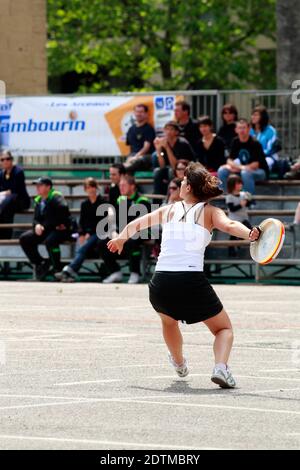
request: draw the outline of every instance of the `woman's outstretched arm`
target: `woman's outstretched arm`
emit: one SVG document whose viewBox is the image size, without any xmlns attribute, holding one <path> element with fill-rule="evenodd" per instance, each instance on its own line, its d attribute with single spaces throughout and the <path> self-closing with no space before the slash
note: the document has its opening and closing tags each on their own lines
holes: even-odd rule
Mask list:
<svg viewBox="0 0 300 470">
<path fill-rule="evenodd" d="M 164 222 L 166 214 L 170 211 L 170 205 L 167 205 L 134 220 L 125 226 L 125 227 L 119 235 L 108 242 L 107 246 L 110 251 L 114 253 L 116 252 L 121 253 L 123 249 L 124 243 L 138 232 L 147 228 L 158 225 Z"/>
<path fill-rule="evenodd" d="M 222 209 L 212 206 L 212 219 L 213 227 L 221 231 L 240 238 L 249 240 L 254 241 L 258 238 L 260 233 L 258 229 L 254 228 L 251 230 L 241 223 L 237 221 L 234 221 L 227 217 L 227 216 Z"/>
</svg>

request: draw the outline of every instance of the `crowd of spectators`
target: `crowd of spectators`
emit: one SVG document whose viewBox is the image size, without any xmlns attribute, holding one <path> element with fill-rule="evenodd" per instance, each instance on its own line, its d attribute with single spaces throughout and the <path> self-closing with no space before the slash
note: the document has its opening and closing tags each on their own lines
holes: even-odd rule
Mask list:
<svg viewBox="0 0 300 470">
<path fill-rule="evenodd" d="M 211 116 L 201 116 L 196 120 L 192 119 L 190 105 L 185 101 L 178 101 L 175 106 L 174 115 L 174 121 L 170 121 L 165 124 L 162 135 L 155 136 L 155 131 L 149 122 L 149 111 L 147 106 L 142 104 L 137 105 L 134 110 L 136 122 L 128 129 L 126 141 L 130 148 L 130 153 L 125 162 L 126 171 L 133 174 L 139 170 L 154 170 L 154 194 L 167 194 L 169 181 L 173 178 L 177 160 L 199 161 L 213 174 L 218 175 L 222 183 L 223 189 L 226 193 L 227 187 L 226 183 L 228 176 L 232 173 L 240 174 L 246 191 L 255 194 L 255 181 L 268 179 L 270 172 L 276 171 L 278 164 L 278 153 L 280 145 L 276 129 L 271 125 L 267 109 L 261 105 L 255 107 L 251 114 L 251 119 L 239 118 L 237 107 L 229 103 L 224 105 L 222 111 L 222 124 L 218 131 L 214 132 L 214 124 Z"/>
<path fill-rule="evenodd" d="M 86 258 L 102 258 L 106 269 L 103 283 L 120 282 L 123 277 L 117 255 L 110 252 L 106 245 L 109 238 L 122 229 L 120 217 L 122 206 L 127 214 L 126 223 L 141 214 L 135 210 L 140 204 L 149 212 L 150 200 L 141 193 L 134 176 L 136 171 L 153 171 L 153 202 L 171 204 L 180 200 L 180 188 L 187 165 L 192 161 L 198 161 L 214 175 L 218 176 L 225 195 L 229 217 L 251 227 L 247 211 L 254 204 L 255 182 L 268 179 L 270 172 L 274 171 L 279 160 L 278 153 L 280 146 L 276 130 L 271 124 L 267 110 L 264 106 L 256 106 L 253 110 L 250 121 L 239 117 L 237 108 L 231 104 L 224 105 L 222 112 L 222 124 L 218 131 L 214 132 L 214 123 L 210 116 L 202 116 L 197 120 L 192 119 L 190 104 L 184 101 L 178 101 L 175 106 L 174 119 L 166 123 L 162 133 L 157 136 L 149 121 L 149 108 L 143 103 L 134 106 L 135 123 L 128 130 L 126 140 L 131 152 L 123 163 L 112 163 L 109 169 L 110 184 L 100 193 L 97 181 L 92 177 L 85 179 L 84 188 L 86 199 L 82 202 L 78 224 L 71 214 L 65 199 L 61 193 L 54 189 L 51 178 L 43 177 L 36 179 L 36 196 L 34 200 L 33 228 L 20 236 L 20 245 L 34 268 L 36 279 L 42 280 L 51 272 L 58 281 L 71 282 L 78 279 L 78 273 Z M 1 152 L 0 193 L 0 224 L 12 224 L 15 213 L 29 209 L 30 199 L 26 188 L 24 172 L 15 162 L 10 152 Z M 129 283 L 134 284 L 139 282 L 141 275 L 140 268 L 142 239 L 128 239 L 122 256 L 129 260 Z M 67 241 L 76 242 L 77 250 L 71 262 L 65 266 L 61 264 L 60 245 Z M 99 207 L 108 203 L 114 210 L 115 217 L 112 232 L 98 233 L 99 223 L 113 218 L 109 211 L 99 211 Z M 0 238 L 11 238 L 12 228 L 0 228 Z M 300 162 L 290 168 L 291 176 L 300 175 Z M 49 256 L 46 260 L 39 252 L 39 246 L 43 243 L 46 247 Z M 300 202 L 293 221 L 300 224 Z M 235 256 L 235 251 L 233 247 L 229 254 Z"/>
</svg>

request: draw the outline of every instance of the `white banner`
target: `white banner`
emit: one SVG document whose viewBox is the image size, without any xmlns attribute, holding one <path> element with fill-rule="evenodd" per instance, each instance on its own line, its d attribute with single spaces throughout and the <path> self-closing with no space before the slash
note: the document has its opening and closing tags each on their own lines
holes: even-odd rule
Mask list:
<svg viewBox="0 0 300 470">
<path fill-rule="evenodd" d="M 72 97 L 51 96 L 45 97 L 22 97 L 8 98 L 0 103 L 0 144 L 2 148 L 9 149 L 15 156 L 31 156 L 69 154 L 92 156 L 110 156 L 127 155 L 130 149 L 125 143 L 127 130 L 134 122 L 133 109 L 137 104 L 142 103 L 149 106 L 150 123 L 154 126 L 157 131 L 161 131 L 165 123 L 174 117 L 174 102 L 181 97 L 170 96 L 140 96 L 136 97 L 112 96 L 92 96 Z"/>
</svg>

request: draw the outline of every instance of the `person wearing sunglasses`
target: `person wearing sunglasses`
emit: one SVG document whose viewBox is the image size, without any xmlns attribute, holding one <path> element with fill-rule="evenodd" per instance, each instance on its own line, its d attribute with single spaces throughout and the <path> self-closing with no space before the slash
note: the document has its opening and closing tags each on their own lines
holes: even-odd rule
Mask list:
<svg viewBox="0 0 300 470">
<path fill-rule="evenodd" d="M 178 180 L 183 180 L 184 176 L 184 172 L 189 163 L 189 161 L 185 159 L 179 159 L 176 164 L 174 171 L 174 177 L 180 179 Z"/>
<path fill-rule="evenodd" d="M 168 187 L 168 191 L 167 204 L 172 204 L 176 202 L 181 201 L 180 192 L 181 185 L 182 179 L 176 178 L 175 178 L 171 180 Z"/>
<path fill-rule="evenodd" d="M 219 129 L 217 134 L 223 141 L 225 145 L 226 151 L 229 152 L 230 150 L 233 139 L 237 136 L 236 131 L 236 123 L 238 120 L 238 111 L 236 107 L 229 103 L 223 106 L 222 111 L 222 118 L 223 124 Z"/>
<path fill-rule="evenodd" d="M 12 154 L 8 151 L 3 151 L 0 155 L 1 166 L 0 177 L 0 224 L 9 223 L 13 223 L 14 215 L 16 212 L 20 212 L 30 207 L 30 198 L 26 189 L 24 172 L 22 168 L 14 164 L 14 160 Z M 12 235 L 12 229 L 0 229 L 0 239 L 9 239 Z"/>
</svg>

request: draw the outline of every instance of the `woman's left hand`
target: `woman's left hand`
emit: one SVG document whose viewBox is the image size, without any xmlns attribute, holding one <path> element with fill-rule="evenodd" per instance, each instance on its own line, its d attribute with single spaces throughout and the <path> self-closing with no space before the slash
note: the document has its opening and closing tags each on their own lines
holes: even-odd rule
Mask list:
<svg viewBox="0 0 300 470">
<path fill-rule="evenodd" d="M 121 254 L 124 244 L 127 241 L 123 239 L 121 239 L 117 237 L 109 241 L 107 244 L 108 249 L 113 253 L 119 252 L 117 253 L 120 254 Z"/>
<path fill-rule="evenodd" d="M 257 227 L 253 227 L 249 234 L 249 237 L 250 241 L 254 241 L 258 240 L 261 233 Z"/>
</svg>

